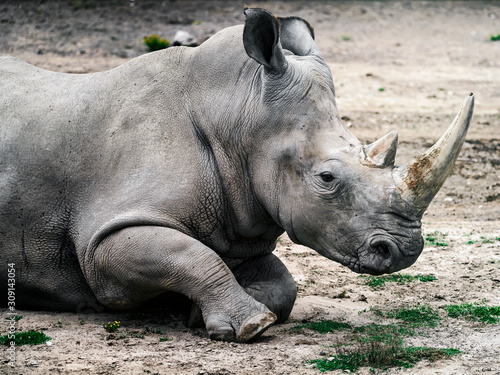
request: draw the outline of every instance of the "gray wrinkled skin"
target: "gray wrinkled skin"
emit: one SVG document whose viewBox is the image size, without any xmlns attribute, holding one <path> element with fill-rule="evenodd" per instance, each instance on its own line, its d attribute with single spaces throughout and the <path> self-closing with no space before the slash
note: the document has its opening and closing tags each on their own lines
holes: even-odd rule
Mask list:
<svg viewBox="0 0 500 375">
<path fill-rule="evenodd" d="M 261 333 L 276 320 L 286 320 L 296 297 L 296 285 L 283 264 L 272 254 L 277 237 L 285 231 L 295 243 L 304 244 L 358 272 L 377 274 L 396 271 L 414 263 L 422 249 L 420 211 L 413 212 L 411 204 L 401 198 L 401 181 L 393 179 L 394 138 L 376 145 L 367 151 L 343 125 L 336 108 L 332 76 L 313 40 L 312 29 L 301 19 L 281 19 L 281 32 L 277 20 L 264 10 L 246 9 L 247 25 L 225 29 L 197 48 L 172 48 L 138 57 L 111 71 L 82 75 L 61 74 L 40 69 L 15 58 L 0 58 L 0 227 L 1 291 L 6 291 L 6 264 L 16 263 L 16 308 L 80 311 L 105 307 L 117 309 L 133 308 L 168 291 L 183 293 L 195 302 L 212 339 L 247 341 Z"/>
</svg>

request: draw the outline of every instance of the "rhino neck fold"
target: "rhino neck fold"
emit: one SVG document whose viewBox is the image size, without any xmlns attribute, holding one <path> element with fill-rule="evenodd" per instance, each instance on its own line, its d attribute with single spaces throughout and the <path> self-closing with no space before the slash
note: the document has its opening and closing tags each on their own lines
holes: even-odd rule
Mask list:
<svg viewBox="0 0 500 375">
<path fill-rule="evenodd" d="M 219 195 L 223 201 L 222 205 L 224 212 L 225 230 L 229 232 L 228 237 L 242 241 L 275 240 L 283 231 L 275 224 L 257 196 L 254 177 L 257 170 L 252 166 L 252 152 L 255 148 L 254 143 L 261 143 L 256 136 L 252 136 L 252 130 L 253 122 L 230 119 L 230 115 L 226 113 L 224 115 L 228 121 L 224 121 L 220 118 L 216 121 L 210 121 L 202 115 L 206 111 L 193 108 L 192 99 L 186 98 L 186 110 L 199 151 L 204 155 L 203 159 L 210 163 L 217 176 Z M 236 115 L 240 116 L 246 110 L 242 108 Z M 233 124 L 237 124 L 238 128 L 233 128 Z M 251 118 L 249 114 L 246 118 Z"/>
</svg>

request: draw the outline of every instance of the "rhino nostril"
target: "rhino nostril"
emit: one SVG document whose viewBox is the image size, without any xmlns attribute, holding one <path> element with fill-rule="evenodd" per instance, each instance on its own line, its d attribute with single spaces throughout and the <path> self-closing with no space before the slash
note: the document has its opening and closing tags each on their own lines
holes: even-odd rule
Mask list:
<svg viewBox="0 0 500 375">
<path fill-rule="evenodd" d="M 385 259 L 390 259 L 398 256 L 399 251 L 397 245 L 392 241 L 386 238 L 379 237 L 374 239 L 369 243 L 373 250 L 375 250 L 378 255 Z"/>
<path fill-rule="evenodd" d="M 388 246 L 386 245 L 388 244 L 380 244 L 374 247 L 374 249 L 381 255 L 385 258 L 390 256 L 390 251 Z"/>
</svg>

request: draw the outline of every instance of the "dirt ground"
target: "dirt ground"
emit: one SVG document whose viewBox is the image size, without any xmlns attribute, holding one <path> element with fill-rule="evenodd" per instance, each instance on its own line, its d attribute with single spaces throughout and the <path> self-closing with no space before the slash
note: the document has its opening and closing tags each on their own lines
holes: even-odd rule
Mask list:
<svg viewBox="0 0 500 375">
<path fill-rule="evenodd" d="M 130 312 L 76 313 L 17 311 L 23 317 L 17 324 L 17 330 L 42 330 L 52 338 L 51 345 L 17 347 L 16 368 L 7 367 L 7 359 L 1 358 L 0 373 L 29 374 L 319 374 L 318 370 L 307 364 L 307 360 L 328 355 L 337 333 L 323 335 L 310 331 L 296 332 L 289 329 L 304 320 L 336 319 L 360 326 L 380 319 L 369 309 L 376 307 L 384 309 L 427 303 L 434 307 L 471 302 L 500 306 L 500 240 L 500 194 L 500 42 L 490 42 L 490 35 L 500 34 L 500 3 L 476 1 L 384 2 L 359 2 L 337 1 L 310 2 L 248 1 L 248 5 L 263 7 L 278 15 L 295 15 L 307 19 L 315 28 L 317 43 L 332 71 L 336 85 L 339 111 L 352 132 L 364 142 L 370 142 L 392 130 L 398 130 L 400 142 L 396 164 L 402 164 L 434 143 L 451 122 L 465 97 L 472 91 L 476 97 L 476 107 L 469 135 L 453 172 L 423 218 L 424 233 L 446 233 L 447 247 L 427 246 L 416 264 L 403 272 L 413 275 L 433 273 L 438 279 L 433 282 L 391 283 L 379 290 L 372 290 L 358 275 L 304 247 L 295 245 L 285 236 L 280 241 L 276 252 L 293 273 L 299 289 L 298 299 L 288 322 L 272 327 L 257 342 L 250 344 L 211 342 L 203 329 L 186 329 L 181 311 L 166 308 Z M 146 52 L 141 37 L 155 33 L 172 40 L 176 30 L 186 30 L 202 41 L 224 27 L 245 22 L 240 1 L 14 1 L 4 0 L 0 5 L 0 55 L 14 55 L 42 68 L 71 73 L 85 73 L 110 69 Z M 445 317 L 438 327 L 428 330 L 427 335 L 407 338 L 408 345 L 460 349 L 460 355 L 433 363 L 421 361 L 412 369 L 389 369 L 386 374 L 500 374 L 500 325 L 489 325 Z M 111 336 L 103 330 L 102 322 L 121 321 L 121 333 Z M 9 323 L 1 323 L 0 334 L 5 334 Z M 369 368 L 362 368 L 359 373 L 368 374 Z M 167 336 L 170 340 L 160 342 L 160 336 Z"/>
</svg>

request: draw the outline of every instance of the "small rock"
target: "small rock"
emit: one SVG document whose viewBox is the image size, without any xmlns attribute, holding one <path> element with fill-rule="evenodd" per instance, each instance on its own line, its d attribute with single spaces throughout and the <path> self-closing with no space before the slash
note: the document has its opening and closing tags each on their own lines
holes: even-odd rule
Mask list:
<svg viewBox="0 0 500 375">
<path fill-rule="evenodd" d="M 197 40 L 194 36 L 187 32 L 182 30 L 179 30 L 175 35 L 173 41 L 173 46 L 187 46 L 194 47 L 199 45 Z"/>
<path fill-rule="evenodd" d="M 363 302 L 367 302 L 367 297 L 365 295 L 361 294 L 356 300 L 357 301 Z"/>
<path fill-rule="evenodd" d="M 315 340 L 311 339 L 300 339 L 294 343 L 296 344 L 294 345 L 317 345 L 317 342 Z"/>
<path fill-rule="evenodd" d="M 53 346 L 53 343 L 51 341 L 47 341 L 46 344 L 46 345 L 50 347 L 51 346 Z"/>
</svg>

